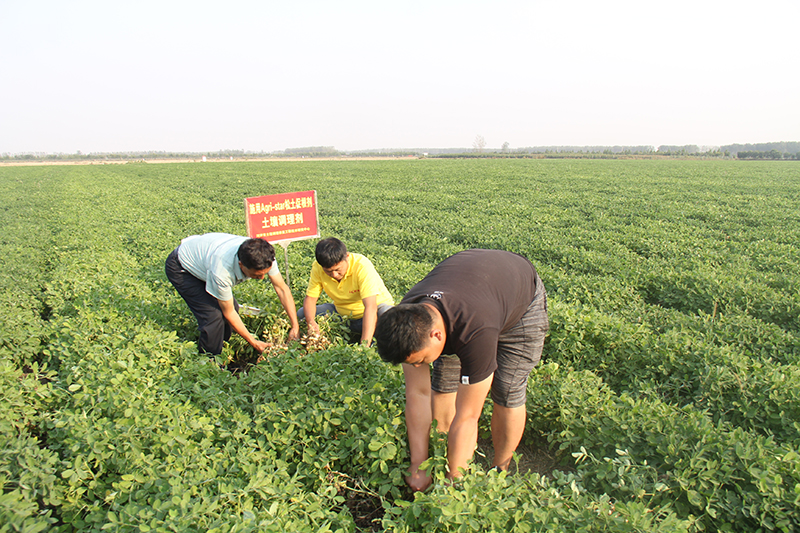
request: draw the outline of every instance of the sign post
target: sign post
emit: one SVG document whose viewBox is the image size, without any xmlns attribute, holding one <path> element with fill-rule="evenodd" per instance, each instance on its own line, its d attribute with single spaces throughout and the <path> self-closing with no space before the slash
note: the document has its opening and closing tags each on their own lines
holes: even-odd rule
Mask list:
<svg viewBox="0 0 800 533">
<path fill-rule="evenodd" d="M 288 245 L 292 241 L 319 237 L 317 199 L 315 190 L 297 192 L 245 198 L 244 202 L 246 217 L 247 233 L 249 238 L 262 238 L 272 243 L 281 245 L 284 249 L 286 280 L 289 285 Z"/>
</svg>

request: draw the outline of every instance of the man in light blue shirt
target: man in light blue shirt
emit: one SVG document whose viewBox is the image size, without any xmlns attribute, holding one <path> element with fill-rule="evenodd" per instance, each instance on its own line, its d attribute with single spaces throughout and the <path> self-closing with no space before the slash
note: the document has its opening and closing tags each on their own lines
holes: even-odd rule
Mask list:
<svg viewBox="0 0 800 533">
<path fill-rule="evenodd" d="M 187 304 L 197 320 L 200 333 L 198 344 L 200 351 L 215 355 L 220 354 L 224 343 L 234 331 L 241 336 L 260 354 L 269 347 L 268 343 L 258 340 L 247 330 L 238 313 L 238 304 L 233 296 L 232 287 L 248 279 L 260 280 L 268 277 L 291 323 L 288 340 L 296 340 L 299 336 L 299 328 L 294 301 L 290 290 L 280 274 L 272 245 L 263 239 L 254 239 L 222 233 L 210 233 L 186 237 L 168 257 L 165 267 L 167 277 Z"/>
</svg>

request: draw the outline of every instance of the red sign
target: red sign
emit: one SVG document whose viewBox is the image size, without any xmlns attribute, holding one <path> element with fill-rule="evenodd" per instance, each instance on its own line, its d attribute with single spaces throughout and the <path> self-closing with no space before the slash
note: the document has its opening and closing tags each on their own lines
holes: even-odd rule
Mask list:
<svg viewBox="0 0 800 533">
<path fill-rule="evenodd" d="M 244 200 L 246 213 L 247 233 L 250 238 L 262 238 L 270 242 L 279 241 L 289 241 L 319 237 L 316 191 L 311 191 L 287 193 L 248 198 Z"/>
</svg>

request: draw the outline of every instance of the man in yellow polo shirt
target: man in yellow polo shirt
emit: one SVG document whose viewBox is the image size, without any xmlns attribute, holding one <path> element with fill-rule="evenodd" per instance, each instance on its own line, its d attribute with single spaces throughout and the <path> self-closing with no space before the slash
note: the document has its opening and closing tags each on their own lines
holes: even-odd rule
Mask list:
<svg viewBox="0 0 800 533">
<path fill-rule="evenodd" d="M 351 330 L 361 336 L 361 342 L 367 346 L 371 344 L 378 316 L 394 305 L 393 299 L 371 262 L 363 255 L 348 252 L 344 243 L 337 238 L 327 238 L 318 242 L 315 251 L 315 260 L 312 266 L 309 283 L 303 305 L 303 309 L 298 312 L 298 319 L 306 318 L 309 334 L 319 333 L 319 327 L 314 317 L 335 312 L 347 319 Z M 323 290 L 335 303 L 317 305 L 318 300 Z"/>
</svg>

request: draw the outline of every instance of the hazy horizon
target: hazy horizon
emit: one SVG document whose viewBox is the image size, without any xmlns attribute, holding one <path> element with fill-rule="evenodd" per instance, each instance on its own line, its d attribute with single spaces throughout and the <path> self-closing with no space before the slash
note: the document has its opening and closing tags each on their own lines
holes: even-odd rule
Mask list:
<svg viewBox="0 0 800 533">
<path fill-rule="evenodd" d="M 13 153 L 0 151 L 0 156 L 9 157 L 31 156 L 44 157 L 75 156 L 132 155 L 155 155 L 159 154 L 174 155 L 208 155 L 212 156 L 216 153 L 222 153 L 225 157 L 238 152 L 247 155 L 283 155 L 316 153 L 323 154 L 329 151 L 333 154 L 404 153 L 430 153 L 435 154 L 458 153 L 471 153 L 476 151 L 476 146 L 450 147 L 390 147 L 341 150 L 333 146 L 317 147 L 290 147 L 269 151 L 229 149 L 172 151 L 164 150 L 89 151 L 63 152 L 21 152 Z M 508 153 L 541 153 L 545 151 L 553 151 L 583 153 L 596 153 L 606 150 L 611 150 L 615 153 L 621 153 L 629 149 L 650 147 L 655 154 L 664 146 L 638 145 L 578 146 L 548 145 L 550 146 L 532 146 L 509 148 Z M 695 146 L 699 154 L 721 149 L 728 146 L 749 146 L 779 144 L 797 144 L 797 141 L 778 141 L 762 143 L 735 143 L 720 146 L 670 145 L 666 148 L 681 148 Z M 481 151 L 487 153 L 502 153 L 502 147 L 485 147 Z M 644 151 L 638 151 L 634 153 L 644 153 Z"/>
<path fill-rule="evenodd" d="M 3 82 L 0 86 L 0 153 L 212 152 L 222 150 L 270 152 L 302 147 L 331 146 L 340 151 L 470 148 L 478 135 L 485 139 L 487 150 L 545 146 L 717 146 L 800 141 L 800 78 L 792 62 L 800 40 L 794 26 L 800 18 L 800 2 L 769 0 L 759 3 L 681 0 L 661 5 L 626 0 L 603 3 L 584 1 L 412 2 L 397 3 L 300 1 L 292 4 L 235 0 L 224 4 L 179 1 L 103 2 L 92 0 L 66 3 L 47 1 L 5 4 L 0 22 L 0 58 Z"/>
</svg>

